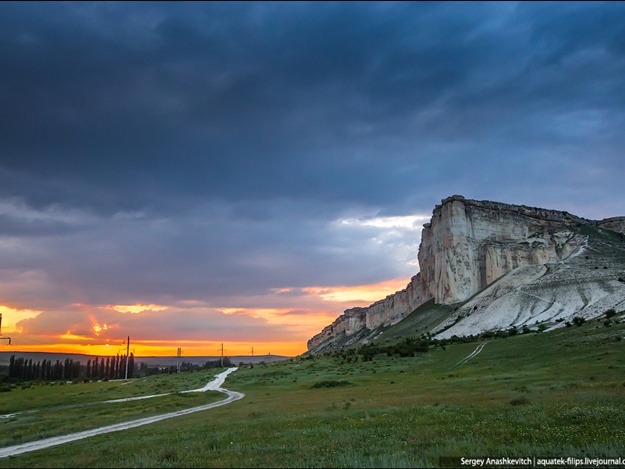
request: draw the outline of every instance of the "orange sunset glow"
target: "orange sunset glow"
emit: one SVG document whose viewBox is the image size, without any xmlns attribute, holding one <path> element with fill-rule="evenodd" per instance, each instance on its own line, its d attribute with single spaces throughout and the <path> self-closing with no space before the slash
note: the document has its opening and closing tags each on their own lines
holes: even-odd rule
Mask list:
<svg viewBox="0 0 625 469">
<path fill-rule="evenodd" d="M 408 282 L 406 279 L 394 279 L 373 284 L 348 287 L 350 286 L 324 287 L 307 287 L 302 290 L 312 294 L 319 295 L 324 301 L 337 302 L 349 302 L 354 303 L 354 306 L 364 306 L 385 298 L 385 297 L 405 288 Z"/>
<path fill-rule="evenodd" d="M 172 317 L 182 314 L 192 314 L 191 320 L 200 320 L 207 308 L 198 308 L 197 302 L 188 301 L 183 303 L 183 308 L 165 305 L 136 303 L 129 305 L 97 305 L 73 304 L 74 325 L 56 333 L 35 330 L 29 327 L 29 320 L 38 317 L 41 311 L 16 309 L 5 306 L 0 307 L 4 320 L 2 334 L 11 334 L 13 343 L 12 347 L 3 346 L 4 351 L 14 350 L 80 354 L 106 356 L 126 353 L 126 339 L 130 336 L 130 350 L 137 356 L 174 356 L 179 346 L 185 356 L 218 356 L 223 342 L 225 355 L 251 355 L 253 348 L 255 356 L 268 354 L 288 356 L 296 356 L 306 352 L 308 340 L 332 322 L 346 309 L 357 306 L 366 306 L 404 288 L 407 283 L 407 279 L 393 279 L 377 283 L 351 286 L 314 286 L 297 289 L 285 288 L 275 289 L 272 293 L 278 298 L 282 295 L 297 293 L 295 304 L 301 303 L 304 307 L 296 309 L 289 307 L 266 308 L 258 307 L 232 307 L 211 309 L 218 318 L 230 318 L 244 322 L 249 321 L 274 331 L 285 331 L 281 333 L 264 334 L 260 329 L 251 339 L 250 334 L 243 341 L 230 338 L 221 339 L 218 333 L 209 333 L 204 339 L 182 335 L 159 338 L 168 335 L 166 328 L 168 323 L 174 324 Z M 209 323 L 215 319 L 206 318 Z"/>
<path fill-rule="evenodd" d="M 2 305 L 0 305 L 0 315 L 2 318 L 2 329 L 0 332 L 4 334 L 16 333 L 21 332 L 21 328 L 18 324 L 21 320 L 31 318 L 38 316 L 42 312 L 26 309 L 17 309 Z"/>
<path fill-rule="evenodd" d="M 178 347 L 182 348 L 183 356 L 220 356 L 222 342 L 200 342 L 182 341 L 160 342 L 156 345 L 150 341 L 139 340 L 134 342 L 131 337 L 130 350 L 137 358 L 152 356 L 175 356 Z M 252 355 L 252 347 L 255 355 L 268 355 L 296 356 L 306 352 L 306 342 L 258 342 L 224 342 L 224 356 L 231 356 L 240 355 L 247 356 Z M 98 356 L 110 356 L 118 354 L 122 355 L 126 354 L 126 345 L 122 340 L 115 343 L 109 343 L 89 345 L 82 345 L 74 343 L 53 343 L 41 345 L 19 345 L 19 351 L 28 352 L 71 353 Z M 1 346 L 0 351 L 12 351 L 17 348 Z"/>
</svg>

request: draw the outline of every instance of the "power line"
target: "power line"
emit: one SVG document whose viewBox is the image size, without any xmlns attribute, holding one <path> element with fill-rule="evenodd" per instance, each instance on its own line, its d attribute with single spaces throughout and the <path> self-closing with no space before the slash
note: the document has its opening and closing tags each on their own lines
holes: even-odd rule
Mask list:
<svg viewBox="0 0 625 469">
<path fill-rule="evenodd" d="M 129 379 L 128 378 L 128 373 L 129 357 L 129 353 L 130 337 L 128 336 L 127 344 L 126 363 L 125 376 L 125 380 Z"/>
<path fill-rule="evenodd" d="M 7 336 L 2 336 L 1 332 L 2 314 L 1 312 L 0 315 L 0 340 L 7 340 L 10 347 L 11 343 L 11 338 Z"/>
</svg>

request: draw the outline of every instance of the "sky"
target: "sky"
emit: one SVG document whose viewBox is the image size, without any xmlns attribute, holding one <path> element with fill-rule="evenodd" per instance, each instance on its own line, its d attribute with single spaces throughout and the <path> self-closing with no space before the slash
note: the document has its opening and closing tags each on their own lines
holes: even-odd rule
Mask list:
<svg viewBox="0 0 625 469">
<path fill-rule="evenodd" d="M 561 210 L 594 220 L 625 215 L 625 2 L 573 2 L 433 2 L 278 2 L 139 2 L 1 2 L 0 7 L 0 308 L 3 336 L 0 351 L 47 351 L 104 355 L 125 352 L 127 337 L 136 356 L 159 355 L 219 355 L 222 344 L 226 355 L 297 355 L 306 351 L 306 342 L 350 307 L 366 306 L 404 287 L 419 270 L 417 258 L 421 229 L 437 203 L 450 195 Z"/>
</svg>

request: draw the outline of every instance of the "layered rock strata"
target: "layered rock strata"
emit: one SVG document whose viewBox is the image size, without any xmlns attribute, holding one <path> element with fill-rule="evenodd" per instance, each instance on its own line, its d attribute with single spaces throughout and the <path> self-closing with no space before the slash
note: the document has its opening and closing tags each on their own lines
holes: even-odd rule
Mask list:
<svg viewBox="0 0 625 469">
<path fill-rule="evenodd" d="M 423 226 L 418 256 L 420 273 L 414 276 L 406 288 L 367 307 L 349 309 L 321 332 L 308 341 L 308 350 L 313 352 L 339 336 L 362 335 L 363 330 L 373 330 L 396 324 L 425 302 L 433 299 L 434 303 L 447 305 L 463 302 L 484 289 L 509 272 L 524 266 L 538 266 L 562 261 L 581 253 L 588 239 L 580 233 L 580 227 L 584 225 L 625 233 L 625 216 L 596 221 L 587 220 L 566 212 L 486 201 L 471 200 L 455 194 L 434 207 L 431 221 Z"/>
<path fill-rule="evenodd" d="M 316 335 L 308 341 L 308 350 L 314 350 L 324 343 L 344 333 L 348 338 L 364 329 L 371 330 L 392 325 L 397 323 L 426 301 L 424 289 L 420 274 L 416 274 L 404 289 L 386 297 L 385 299 L 378 301 L 367 307 L 359 307 L 348 309 L 330 325 L 325 327 L 322 332 Z"/>
</svg>

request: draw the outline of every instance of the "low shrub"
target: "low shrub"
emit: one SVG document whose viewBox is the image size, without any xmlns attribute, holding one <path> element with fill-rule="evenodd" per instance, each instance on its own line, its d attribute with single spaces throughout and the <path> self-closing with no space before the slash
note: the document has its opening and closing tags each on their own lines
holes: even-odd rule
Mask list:
<svg viewBox="0 0 625 469">
<path fill-rule="evenodd" d="M 312 388 L 325 388 L 336 387 L 347 386 L 353 384 L 348 381 L 344 380 L 340 381 L 332 380 L 325 380 L 316 383 L 312 385 Z"/>
</svg>

